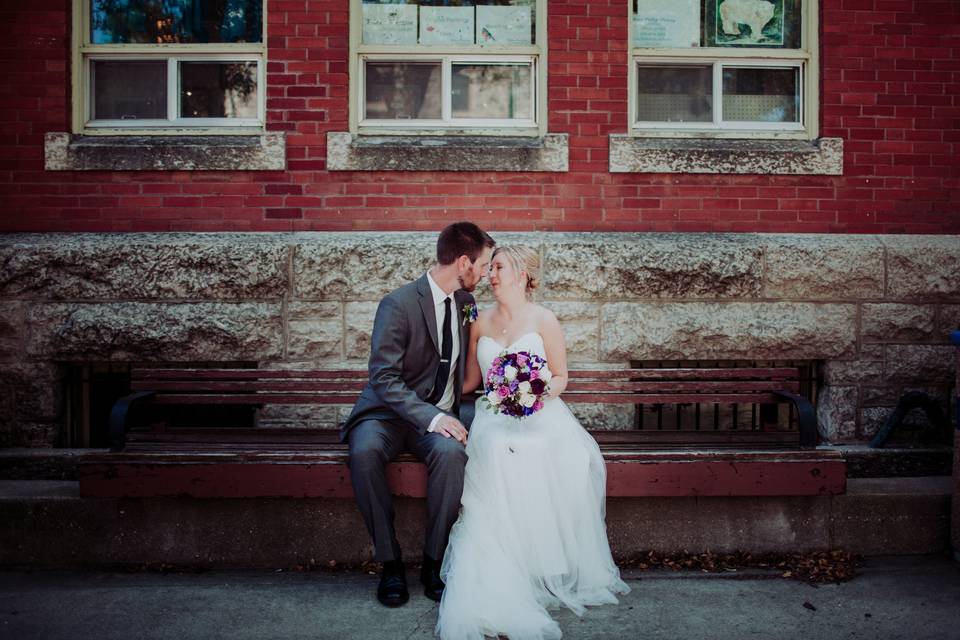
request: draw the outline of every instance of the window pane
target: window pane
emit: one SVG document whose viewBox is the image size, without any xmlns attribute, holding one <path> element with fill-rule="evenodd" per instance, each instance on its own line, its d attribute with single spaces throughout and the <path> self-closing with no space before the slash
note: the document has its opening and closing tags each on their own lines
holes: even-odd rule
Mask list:
<svg viewBox="0 0 960 640">
<path fill-rule="evenodd" d="M 91 41 L 95 44 L 124 43 L 213 43 L 262 42 L 262 0 L 91 0 Z"/>
<path fill-rule="evenodd" d="M 180 66 L 180 116 L 184 118 L 257 118 L 257 64 L 253 62 L 182 62 Z"/>
<path fill-rule="evenodd" d="M 427 0 L 399 3 L 388 0 L 364 0 L 362 7 L 362 40 L 364 44 L 397 45 L 454 45 L 467 46 L 477 44 L 491 47 L 536 44 L 535 0 Z"/>
<path fill-rule="evenodd" d="M 421 63 L 368 62 L 365 67 L 366 71 L 365 88 L 365 118 L 370 119 L 441 119 L 441 66 L 439 62 Z"/>
<path fill-rule="evenodd" d="M 532 119 L 531 72 L 531 64 L 452 64 L 452 114 L 454 118 Z"/>
<path fill-rule="evenodd" d="M 167 119 L 167 61 L 109 61 L 95 60 L 91 62 L 92 78 L 92 119 L 98 120 L 111 119 Z"/>
<path fill-rule="evenodd" d="M 712 122 L 712 69 L 710 65 L 687 66 L 676 65 L 670 66 L 653 66 L 639 65 L 637 76 L 638 93 L 637 98 L 637 121 L 680 122 Z"/>
<path fill-rule="evenodd" d="M 723 121 L 782 122 L 799 122 L 799 68 L 741 68 L 725 67 L 723 71 Z"/>
</svg>

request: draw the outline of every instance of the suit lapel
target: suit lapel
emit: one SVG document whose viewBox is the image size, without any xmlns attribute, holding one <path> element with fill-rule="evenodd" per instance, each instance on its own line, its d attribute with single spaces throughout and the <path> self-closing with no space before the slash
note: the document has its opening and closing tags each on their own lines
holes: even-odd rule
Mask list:
<svg viewBox="0 0 960 640">
<path fill-rule="evenodd" d="M 457 316 L 460 341 L 460 351 L 458 359 L 458 366 L 457 375 L 458 389 L 462 388 L 462 381 L 464 376 L 465 364 L 467 356 L 469 335 L 469 323 L 464 321 L 463 307 L 465 303 L 464 299 L 460 296 L 459 291 L 454 293 L 454 302 L 457 307 Z"/>
<path fill-rule="evenodd" d="M 438 354 L 440 353 L 437 323 L 432 291 L 427 277 L 425 273 L 417 282 L 417 290 L 419 294 L 419 302 L 424 320 L 428 328 L 429 335 Z"/>
</svg>

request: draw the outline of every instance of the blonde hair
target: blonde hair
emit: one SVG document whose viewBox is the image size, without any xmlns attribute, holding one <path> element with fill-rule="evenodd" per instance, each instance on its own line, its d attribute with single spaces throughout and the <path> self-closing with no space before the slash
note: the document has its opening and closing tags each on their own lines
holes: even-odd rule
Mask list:
<svg viewBox="0 0 960 640">
<path fill-rule="evenodd" d="M 517 273 L 518 277 L 521 271 L 526 272 L 527 276 L 526 293 L 532 293 L 539 285 L 541 276 L 540 261 L 540 257 L 537 251 L 527 246 L 513 245 L 508 245 L 504 246 L 498 246 L 493 252 L 492 257 L 502 254 L 509 260 Z"/>
</svg>

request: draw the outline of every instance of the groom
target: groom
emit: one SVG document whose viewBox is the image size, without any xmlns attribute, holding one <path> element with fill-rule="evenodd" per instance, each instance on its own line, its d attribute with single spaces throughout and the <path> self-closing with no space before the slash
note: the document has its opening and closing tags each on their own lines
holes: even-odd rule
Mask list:
<svg viewBox="0 0 960 640">
<path fill-rule="evenodd" d="M 394 529 L 394 510 L 384 467 L 402 451 L 409 451 L 426 464 L 428 473 L 426 538 L 421 579 L 427 596 L 439 602 L 444 586 L 438 574 L 450 530 L 458 514 L 463 487 L 467 430 L 458 418 L 469 331 L 464 306 L 475 304 L 471 293 L 489 268 L 494 241 L 474 223 L 458 222 L 443 229 L 437 241 L 437 264 L 420 278 L 387 294 L 378 305 L 372 332 L 368 382 L 343 427 L 340 439 L 349 442 L 349 461 L 352 485 L 361 513 L 375 546 L 375 559 L 384 563 L 376 596 L 384 606 L 402 606 L 409 598 L 401 552 Z"/>
</svg>

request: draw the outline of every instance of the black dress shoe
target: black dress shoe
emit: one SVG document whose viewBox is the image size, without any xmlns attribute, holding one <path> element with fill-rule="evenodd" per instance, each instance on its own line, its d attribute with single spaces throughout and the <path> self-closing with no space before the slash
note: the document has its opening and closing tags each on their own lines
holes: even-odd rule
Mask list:
<svg viewBox="0 0 960 640">
<path fill-rule="evenodd" d="M 399 607 L 408 601 L 409 594 L 406 582 L 405 569 L 402 561 L 388 561 L 383 563 L 383 567 L 377 591 L 377 600 L 386 607 Z"/>
<path fill-rule="evenodd" d="M 442 595 L 445 585 L 441 579 L 439 573 L 442 563 L 431 558 L 425 555 L 420 577 L 424 588 L 424 592 L 427 597 L 437 602 L 441 601 Z"/>
</svg>

